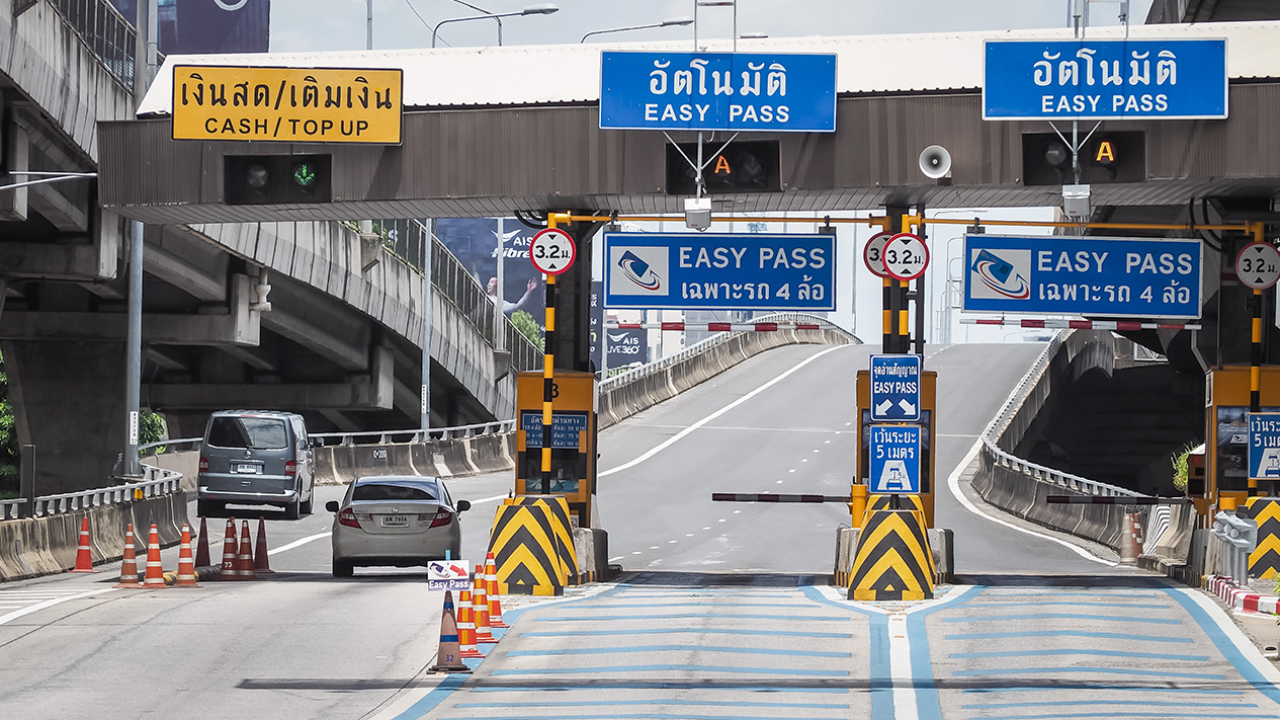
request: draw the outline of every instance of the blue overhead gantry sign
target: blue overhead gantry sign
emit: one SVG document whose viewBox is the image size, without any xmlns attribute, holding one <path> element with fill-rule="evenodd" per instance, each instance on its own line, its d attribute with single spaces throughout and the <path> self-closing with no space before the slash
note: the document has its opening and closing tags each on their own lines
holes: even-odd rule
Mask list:
<svg viewBox="0 0 1280 720">
<path fill-rule="evenodd" d="M 1228 116 L 1228 85 L 1225 39 L 1161 40 L 1088 40 L 1055 41 L 1033 40 L 986 40 L 982 114 L 986 120 L 1222 119 Z"/>
<path fill-rule="evenodd" d="M 1249 479 L 1258 480 L 1280 480 L 1280 413 L 1248 413 L 1248 457 Z"/>
<path fill-rule="evenodd" d="M 869 493 L 874 494 L 915 494 L 920 492 L 922 427 L 918 425 L 871 425 L 870 430 Z"/>
<path fill-rule="evenodd" d="M 893 421 L 910 422 L 919 421 L 921 416 L 921 358 L 917 355 L 872 355 L 870 370 L 870 398 L 871 420 L 875 422 Z"/>
<path fill-rule="evenodd" d="M 836 54 L 630 52 L 608 51 L 601 54 L 600 128 L 605 129 L 758 131 L 773 132 L 835 132 L 836 112 Z"/>
</svg>

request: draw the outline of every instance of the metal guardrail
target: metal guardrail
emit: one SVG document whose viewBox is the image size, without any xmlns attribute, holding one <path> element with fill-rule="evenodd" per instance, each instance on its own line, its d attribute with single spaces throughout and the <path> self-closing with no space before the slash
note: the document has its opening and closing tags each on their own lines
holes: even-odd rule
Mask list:
<svg viewBox="0 0 1280 720">
<path fill-rule="evenodd" d="M 91 508 L 121 503 L 130 500 L 157 497 L 173 493 L 181 489 L 182 474 L 176 471 L 143 465 L 144 476 L 141 481 L 103 488 L 37 497 L 34 502 L 33 517 L 44 517 L 63 513 L 84 511 Z M 0 520 L 16 519 L 27 499 L 20 498 L 0 501 Z"/>
<path fill-rule="evenodd" d="M 132 92 L 134 74 L 135 30 L 131 22 L 118 12 L 108 0 L 50 0 L 50 4 L 64 19 L 103 66 L 127 91 Z"/>
<path fill-rule="evenodd" d="M 1077 331 L 1071 330 L 1064 332 L 1060 330 L 1042 352 L 1029 372 L 1024 376 L 995 417 L 981 436 L 985 452 L 990 454 L 996 465 L 1007 468 L 1032 479 L 1085 494 L 1102 496 L 1135 497 L 1141 494 L 1131 490 L 1070 474 L 1024 460 L 1002 450 L 999 446 L 998 441 L 1022 406 L 1048 370 L 1053 359 L 1068 338 Z"/>
<path fill-rule="evenodd" d="M 429 440 L 465 438 L 510 432 L 516 429 L 516 420 L 511 420 L 444 428 L 433 428 L 427 431 L 419 429 L 396 431 L 374 431 L 343 433 L 311 433 L 308 437 L 326 440 L 325 446 L 349 446 L 367 444 L 423 443 Z M 330 439 L 337 440 L 337 443 L 328 443 Z"/>
<path fill-rule="evenodd" d="M 177 447 L 190 445 L 197 446 L 204 440 L 201 436 L 196 438 L 172 439 L 159 441 L 141 445 L 138 448 L 138 452 L 145 457 L 151 457 L 156 456 L 170 452 L 181 452 Z"/>
<path fill-rule="evenodd" d="M 1206 574 L 1212 575 L 1219 574 L 1231 577 L 1232 581 L 1239 587 L 1245 587 L 1248 581 L 1249 567 L 1249 556 L 1257 546 L 1258 527 L 1256 522 L 1229 512 L 1220 511 L 1215 518 L 1211 536 L 1213 546 L 1208 554 L 1209 561 Z"/>
</svg>

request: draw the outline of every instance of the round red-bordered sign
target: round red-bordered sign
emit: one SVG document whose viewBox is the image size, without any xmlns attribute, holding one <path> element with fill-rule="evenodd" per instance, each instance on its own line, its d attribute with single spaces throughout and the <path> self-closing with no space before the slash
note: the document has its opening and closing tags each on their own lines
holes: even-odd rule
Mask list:
<svg viewBox="0 0 1280 720">
<path fill-rule="evenodd" d="M 864 247 L 863 255 L 864 263 L 869 270 L 875 275 L 882 278 L 890 277 L 884 268 L 883 251 L 889 240 L 893 237 L 893 233 L 882 232 L 873 236 Z"/>
<path fill-rule="evenodd" d="M 567 271 L 573 264 L 576 258 L 576 246 L 570 236 L 562 230 L 549 228 L 536 233 L 530 245 L 529 256 L 532 263 L 539 272 L 549 275 L 558 275 Z"/>
<path fill-rule="evenodd" d="M 923 274 L 929 263 L 929 253 L 927 245 L 923 239 L 910 233 L 899 233 L 890 239 L 883 252 L 883 261 L 886 272 L 895 279 L 905 282 L 916 278 Z"/>
<path fill-rule="evenodd" d="M 1235 263 L 1235 269 L 1238 279 L 1250 288 L 1264 290 L 1274 286 L 1280 278 L 1280 251 L 1270 244 L 1254 242 L 1247 245 L 1238 253 Z"/>
</svg>

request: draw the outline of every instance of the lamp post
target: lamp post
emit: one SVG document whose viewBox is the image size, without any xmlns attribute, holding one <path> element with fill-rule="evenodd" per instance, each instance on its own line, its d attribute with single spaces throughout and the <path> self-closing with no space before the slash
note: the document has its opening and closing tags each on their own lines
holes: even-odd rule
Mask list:
<svg viewBox="0 0 1280 720">
<path fill-rule="evenodd" d="M 520 11 L 501 13 L 488 13 L 472 16 L 445 19 L 439 22 L 433 29 L 431 47 L 435 49 L 437 41 L 439 28 L 445 24 L 480 19 L 499 19 L 505 17 L 510 17 L 530 15 L 546 15 L 556 13 L 559 9 L 555 4 L 543 3 L 529 6 Z"/>
<path fill-rule="evenodd" d="M 591 31 L 585 34 L 579 43 L 585 43 L 588 37 L 596 35 L 646 29 L 661 28 L 677 26 L 687 26 L 693 23 L 693 18 L 686 16 L 680 16 L 666 19 L 658 23 L 640 25 Z"/>
<path fill-rule="evenodd" d="M 697 42 L 698 38 L 697 27 L 697 11 L 699 7 L 733 7 L 733 34 L 732 32 L 733 44 L 732 48 L 735 53 L 738 38 L 737 27 L 737 9 L 736 0 L 695 0 L 694 13 L 694 52 L 699 50 Z"/>
</svg>

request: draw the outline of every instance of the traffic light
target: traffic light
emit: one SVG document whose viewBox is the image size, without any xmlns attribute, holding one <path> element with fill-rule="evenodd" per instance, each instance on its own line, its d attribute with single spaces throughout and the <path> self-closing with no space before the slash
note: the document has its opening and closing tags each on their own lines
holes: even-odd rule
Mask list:
<svg viewBox="0 0 1280 720">
<path fill-rule="evenodd" d="M 1094 184 L 1143 182 L 1146 178 L 1145 149 L 1145 135 L 1143 131 L 1118 131 L 1114 132 L 1096 132 L 1083 142 L 1079 156 L 1081 171 L 1080 184 Z M 1072 156 L 1069 144 L 1056 133 L 1031 133 L 1022 135 L 1023 165 L 1023 185 L 1031 186 L 1072 184 L 1076 182 L 1072 168 Z"/>
<path fill-rule="evenodd" d="M 708 194 L 751 192 L 780 192 L 779 155 L 779 141 L 733 141 L 716 156 L 710 155 L 720 148 L 723 142 L 709 142 L 703 144 L 705 166 L 703 176 Z M 677 145 L 667 145 L 667 193 L 678 195 L 696 195 L 695 172 L 689 161 L 697 162 L 697 143 L 682 143 Z"/>
<path fill-rule="evenodd" d="M 225 201 L 228 205 L 331 203 L 331 155 L 259 155 L 255 156 L 228 156 L 224 157 Z"/>
</svg>

